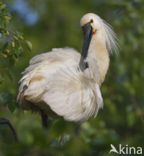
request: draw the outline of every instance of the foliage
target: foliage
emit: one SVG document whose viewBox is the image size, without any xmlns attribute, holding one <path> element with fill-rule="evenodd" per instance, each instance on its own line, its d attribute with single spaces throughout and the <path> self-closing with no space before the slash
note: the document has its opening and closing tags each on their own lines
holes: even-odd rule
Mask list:
<svg viewBox="0 0 144 156">
<path fill-rule="evenodd" d="M 4 3 L 0 2 L 0 44 L 0 86 L 1 90 L 0 97 L 0 105 L 8 105 L 9 109 L 12 111 L 13 111 L 15 106 L 12 105 L 12 103 L 15 103 L 15 99 L 13 99 L 13 95 L 14 96 L 10 88 L 6 88 L 6 80 L 9 81 L 14 81 L 15 75 L 13 72 L 13 68 L 14 68 L 18 60 L 24 51 L 31 51 L 31 44 L 29 41 L 25 41 L 23 36 L 22 35 L 22 34 L 15 30 L 11 29 L 11 25 L 10 24 L 11 20 L 11 16 L 9 12 Z"/>
<path fill-rule="evenodd" d="M 5 4 L 0 3 L 0 33 L 0 111 L 0 115 L 11 119 L 17 131 L 20 142 L 18 144 L 14 142 L 6 127 L 0 127 L 3 131 L 4 136 L 0 138 L 0 155 L 85 155 L 100 155 L 104 156 L 108 155 L 110 148 L 110 144 L 118 145 L 119 144 L 135 146 L 144 146 L 144 138 L 143 134 L 144 130 L 144 105 L 143 107 L 144 98 L 143 94 L 144 78 L 144 56 L 143 52 L 144 46 L 143 42 L 144 38 L 144 19 L 143 0 L 129 0 L 125 1 L 105 0 L 92 0 L 88 1 L 82 0 L 54 0 L 43 0 L 43 2 L 36 0 L 31 1 L 26 1 L 32 10 L 36 10 L 39 16 L 37 23 L 29 26 L 23 19 L 26 17 L 22 17 L 19 12 L 12 12 L 12 18 Z M 59 120 L 54 120 L 50 121 L 50 127 L 47 131 L 41 128 L 39 116 L 30 112 L 23 112 L 16 108 L 16 103 L 17 83 L 20 76 L 20 72 L 27 66 L 30 55 L 33 56 L 41 52 L 44 52 L 54 47 L 62 47 L 67 46 L 77 48 L 80 52 L 81 46 L 82 34 L 78 22 L 82 15 L 87 12 L 95 12 L 111 24 L 118 35 L 120 51 L 118 55 L 111 56 L 111 62 L 110 69 L 102 88 L 102 92 L 104 100 L 104 108 L 99 113 L 97 117 L 81 125 L 81 128 L 77 128 L 77 125 Z M 32 48 L 30 42 L 26 41 L 21 34 L 16 31 L 18 29 L 24 33 L 26 38 L 33 43 L 33 51 L 28 55 L 24 53 L 29 51 Z M 8 104 L 9 109 L 14 111 L 12 114 L 7 108 L 6 108 Z M 10 6 L 13 6 L 15 1 L 11 1 Z"/>
</svg>

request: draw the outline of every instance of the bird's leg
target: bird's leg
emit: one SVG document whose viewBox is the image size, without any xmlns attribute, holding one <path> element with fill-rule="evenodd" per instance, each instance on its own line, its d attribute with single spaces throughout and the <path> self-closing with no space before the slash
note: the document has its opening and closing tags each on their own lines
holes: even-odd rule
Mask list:
<svg viewBox="0 0 144 156">
<path fill-rule="evenodd" d="M 0 125 L 8 125 L 10 129 L 11 130 L 14 137 L 17 142 L 18 140 L 18 138 L 16 132 L 14 128 L 8 119 L 4 118 L 0 118 Z"/>
<path fill-rule="evenodd" d="M 76 125 L 75 130 L 75 134 L 78 135 L 80 134 L 81 128 L 81 124 L 80 123 Z"/>
<path fill-rule="evenodd" d="M 44 128 L 48 128 L 48 116 L 42 109 L 40 112 L 41 115 L 42 125 Z"/>
</svg>

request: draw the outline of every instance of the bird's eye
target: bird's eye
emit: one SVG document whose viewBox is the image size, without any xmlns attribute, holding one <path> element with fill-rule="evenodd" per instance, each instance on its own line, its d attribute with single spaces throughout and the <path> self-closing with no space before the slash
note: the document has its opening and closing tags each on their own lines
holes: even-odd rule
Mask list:
<svg viewBox="0 0 144 156">
<path fill-rule="evenodd" d="M 93 23 L 93 19 L 92 20 L 91 18 L 90 23 Z"/>
</svg>

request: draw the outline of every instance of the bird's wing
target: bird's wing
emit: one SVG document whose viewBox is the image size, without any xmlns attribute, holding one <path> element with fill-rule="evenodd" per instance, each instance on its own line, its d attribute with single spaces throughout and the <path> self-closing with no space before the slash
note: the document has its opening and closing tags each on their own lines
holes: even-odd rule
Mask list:
<svg viewBox="0 0 144 156">
<path fill-rule="evenodd" d="M 67 64 L 71 64 L 72 65 L 77 63 L 79 58 L 80 58 L 80 54 L 73 49 L 67 48 L 61 49 L 63 48 L 57 48 L 59 49 L 54 49 L 50 52 L 44 53 L 36 56 L 31 59 L 29 65 L 22 74 L 24 74 L 19 82 L 20 83 L 19 92 L 17 99 L 19 103 L 22 103 L 22 100 L 24 96 L 30 101 L 35 103 L 41 100 L 41 96 L 45 90 L 45 85 L 46 87 L 47 82 L 51 77 L 58 70 Z"/>
<path fill-rule="evenodd" d="M 90 117 L 92 116 L 96 116 L 97 113 L 100 107 L 102 107 L 102 99 L 100 90 L 98 85 L 94 82 L 86 77 L 84 77 L 83 73 L 76 68 L 78 67 L 66 67 L 54 74 L 51 78 L 47 85 L 46 91 L 44 95 L 43 96 L 43 101 L 57 114 L 64 117 L 66 120 L 73 121 L 77 121 L 81 122 L 86 120 Z"/>
<path fill-rule="evenodd" d="M 51 52 L 48 52 L 37 55 L 30 60 L 30 65 L 31 65 L 42 62 L 46 61 L 50 61 L 51 62 L 58 59 L 59 60 L 64 60 L 62 59 L 66 60 L 70 58 L 71 57 L 75 59 L 76 59 L 79 54 L 78 53 L 75 49 L 71 48 L 53 48 Z"/>
<path fill-rule="evenodd" d="M 54 65 L 68 63 L 68 64 L 71 63 L 76 63 L 78 62 L 80 58 L 80 54 L 74 49 L 70 48 L 53 48 L 52 51 L 40 54 L 35 56 L 30 60 L 29 65 L 22 73 L 23 75 L 27 75 L 25 74 L 32 72 L 36 69 L 38 69 L 42 66 L 47 65 L 51 66 L 51 65 L 53 66 Z"/>
</svg>

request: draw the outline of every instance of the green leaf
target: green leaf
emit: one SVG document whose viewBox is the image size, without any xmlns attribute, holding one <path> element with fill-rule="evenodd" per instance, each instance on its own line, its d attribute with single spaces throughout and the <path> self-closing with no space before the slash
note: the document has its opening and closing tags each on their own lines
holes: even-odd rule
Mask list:
<svg viewBox="0 0 144 156">
<path fill-rule="evenodd" d="M 26 41 L 27 46 L 30 52 L 32 49 L 32 43 L 30 41 Z"/>
</svg>

